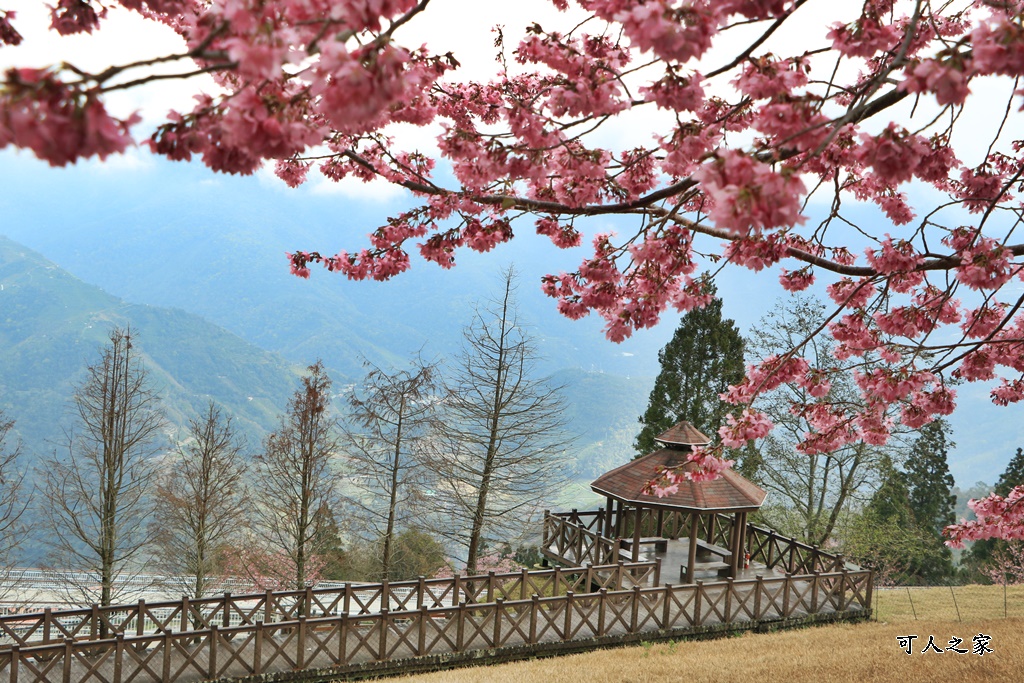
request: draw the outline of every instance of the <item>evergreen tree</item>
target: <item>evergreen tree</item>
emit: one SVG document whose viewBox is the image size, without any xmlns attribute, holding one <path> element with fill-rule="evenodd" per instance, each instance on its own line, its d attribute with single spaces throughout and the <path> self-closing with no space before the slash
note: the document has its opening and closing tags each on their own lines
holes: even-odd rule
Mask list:
<svg viewBox="0 0 1024 683">
<path fill-rule="evenodd" d="M 962 557 L 962 564 L 968 571 L 970 580 L 989 581 L 987 571 L 992 561 L 993 554 L 997 551 L 1005 548 L 1005 541 L 993 538 L 975 541 L 968 551 Z M 998 495 L 1005 496 L 1017 485 L 1024 480 L 1024 449 L 1018 447 L 1015 454 L 1000 477 L 992 491 Z"/>
<path fill-rule="evenodd" d="M 873 568 L 878 585 L 904 584 L 911 578 L 910 574 L 934 548 L 934 539 L 916 526 L 906 475 L 894 466 L 890 457 L 883 455 L 878 468 L 881 484 L 860 513 L 851 516 L 840 535 L 844 554 L 858 563 Z"/>
<path fill-rule="evenodd" d="M 1016 486 L 1020 485 L 1024 480 L 1024 449 L 1018 447 L 1015 454 L 1000 477 L 995 486 L 993 492 L 998 495 L 1005 497 Z"/>
<path fill-rule="evenodd" d="M 655 437 L 681 420 L 686 420 L 712 439 L 722 424 L 731 407 L 718 398 L 730 385 L 739 382 L 744 377 L 744 341 L 732 319 L 722 319 L 722 302 L 717 297 L 705 307 L 691 310 L 683 316 L 673 337 L 659 353 L 661 369 L 651 393 L 646 411 L 639 419 L 642 426 L 634 445 L 639 457 L 655 449 Z"/>
<path fill-rule="evenodd" d="M 943 529 L 954 522 L 956 497 L 950 493 L 955 481 L 949 473 L 947 458 L 949 447 L 955 445 L 947 439 L 948 423 L 940 419 L 927 425 L 920 430 L 920 436 L 915 440 L 906 464 L 909 498 L 916 526 L 934 540 L 934 550 L 921 560 L 914 570 L 919 578 L 927 582 L 932 582 L 948 578 L 953 574 L 952 557 L 950 550 L 944 544 Z"/>
</svg>

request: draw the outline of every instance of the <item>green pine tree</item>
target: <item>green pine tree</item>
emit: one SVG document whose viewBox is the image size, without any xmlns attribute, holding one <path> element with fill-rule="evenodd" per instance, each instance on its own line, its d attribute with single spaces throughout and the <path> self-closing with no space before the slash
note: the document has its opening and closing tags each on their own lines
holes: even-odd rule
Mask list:
<svg viewBox="0 0 1024 683">
<path fill-rule="evenodd" d="M 934 547 L 933 539 L 916 525 L 906 474 L 897 469 L 888 456 L 883 456 L 879 466 L 881 484 L 862 511 L 850 517 L 841 535 L 844 553 L 859 564 L 875 569 L 875 580 L 881 585 L 901 585 L 912 579 L 908 575 Z"/>
<path fill-rule="evenodd" d="M 661 369 L 651 393 L 646 411 L 639 419 L 642 426 L 634 445 L 639 457 L 656 449 L 655 437 L 681 420 L 686 420 L 713 439 L 731 408 L 718 397 L 731 385 L 738 382 L 744 377 L 744 341 L 732 319 L 722 319 L 722 302 L 717 298 L 703 308 L 691 310 L 683 316 L 673 337 L 659 353 Z"/>
<path fill-rule="evenodd" d="M 931 551 L 917 563 L 914 572 L 923 582 L 932 583 L 950 578 L 954 573 L 951 550 L 944 545 L 943 529 L 954 522 L 956 497 L 950 493 L 955 482 L 948 469 L 948 449 L 955 445 L 947 437 L 948 423 L 940 419 L 923 427 L 913 445 L 906 464 L 909 498 L 916 526 L 934 540 Z"/>
<path fill-rule="evenodd" d="M 1015 454 L 998 480 L 994 488 L 994 493 L 1004 497 L 1009 494 L 1012 489 L 1024 483 L 1024 449 L 1018 447 Z"/>
<path fill-rule="evenodd" d="M 974 542 L 968 551 L 962 556 L 961 561 L 968 574 L 970 580 L 988 582 L 987 569 L 995 552 L 1005 547 L 1005 541 L 998 539 L 982 539 Z M 994 487 L 993 493 L 1005 497 L 1014 487 L 1024 483 L 1024 449 L 1018 447 L 1015 454 L 1010 461 Z"/>
</svg>

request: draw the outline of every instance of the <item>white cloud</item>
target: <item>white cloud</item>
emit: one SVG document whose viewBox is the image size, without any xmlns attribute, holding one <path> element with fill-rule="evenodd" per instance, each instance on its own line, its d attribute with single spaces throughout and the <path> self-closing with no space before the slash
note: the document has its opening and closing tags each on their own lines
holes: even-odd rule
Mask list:
<svg viewBox="0 0 1024 683">
<path fill-rule="evenodd" d="M 310 177 L 310 193 L 317 195 L 337 195 L 353 201 L 372 203 L 391 203 L 406 195 L 407 191 L 403 188 L 383 180 L 376 180 L 366 183 L 356 178 L 349 177 L 336 182 L 317 174 Z"/>
</svg>

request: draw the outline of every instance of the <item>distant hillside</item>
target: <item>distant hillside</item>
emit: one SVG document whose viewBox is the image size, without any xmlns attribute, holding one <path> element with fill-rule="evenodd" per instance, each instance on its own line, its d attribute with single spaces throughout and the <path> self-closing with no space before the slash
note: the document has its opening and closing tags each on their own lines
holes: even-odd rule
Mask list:
<svg viewBox="0 0 1024 683">
<path fill-rule="evenodd" d="M 279 357 L 258 348 L 194 315 L 178 310 L 129 304 L 77 279 L 33 251 L 0 236 L 0 405 L 16 423 L 16 431 L 29 449 L 37 454 L 51 450 L 59 441 L 74 388 L 83 378 L 86 365 L 95 362 L 112 326 L 131 326 L 171 426 L 184 424 L 212 399 L 220 404 L 249 438 L 258 441 L 272 426 L 297 384 L 298 370 Z"/>
<path fill-rule="evenodd" d="M 601 474 L 630 460 L 634 455 L 633 442 L 639 430 L 638 417 L 645 408 L 654 379 L 653 377 L 633 378 L 575 369 L 556 372 L 552 378 L 555 383 L 564 386 L 564 394 L 567 398 L 566 413 L 574 430 L 582 436 L 577 445 L 576 471 L 578 478 L 590 481 Z"/>
<path fill-rule="evenodd" d="M 449 272 L 415 258 L 412 270 L 387 283 L 352 282 L 317 267 L 308 281 L 289 275 L 285 252 L 300 249 L 357 249 L 366 244 L 366 234 L 381 223 L 395 207 L 361 199 L 347 199 L 302 188 L 292 191 L 256 178 L 213 176 L 203 168 L 148 159 L 139 169 L 77 167 L 55 171 L 7 154 L 0 168 L 0 210 L 6 218 L 2 233 L 40 252 L 70 272 L 127 301 L 179 308 L 198 314 L 253 343 L 303 365 L 321 356 L 327 365 L 352 377 L 361 376 L 364 357 L 378 364 L 400 362 L 424 346 L 426 355 L 448 356 L 461 344 L 461 328 L 469 321 L 474 303 L 497 288 L 499 264 L 514 262 L 522 275 L 519 297 L 523 315 L 537 335 L 548 373 L 568 366 L 632 376 L 653 376 L 657 370 L 656 353 L 671 333 L 671 328 L 645 331 L 621 346 L 606 341 L 601 333 L 602 320 L 569 321 L 557 313 L 553 301 L 540 293 L 539 276 L 560 266 L 551 256 L 559 257 L 567 269 L 578 264 L 590 246 L 559 253 L 533 231 L 529 220 L 516 225 L 518 238 L 488 254 L 459 253 L 459 266 Z M 49 192 L 54 176 L 59 178 L 60 192 Z"/>
</svg>

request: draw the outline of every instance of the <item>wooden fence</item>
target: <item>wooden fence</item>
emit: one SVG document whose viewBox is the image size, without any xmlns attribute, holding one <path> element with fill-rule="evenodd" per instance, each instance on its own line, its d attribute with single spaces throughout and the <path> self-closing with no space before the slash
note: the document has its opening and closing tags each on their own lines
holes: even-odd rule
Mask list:
<svg viewBox="0 0 1024 683">
<path fill-rule="evenodd" d="M 0 651 L 15 645 L 22 647 L 74 640 L 99 640 L 119 634 L 138 638 L 150 634 L 171 631 L 179 633 L 214 628 L 224 628 L 293 621 L 300 617 L 357 616 L 376 613 L 386 609 L 394 612 L 456 606 L 462 604 L 493 603 L 497 600 L 524 600 L 533 595 L 550 596 L 574 592 L 587 592 L 591 586 L 613 590 L 658 584 L 660 578 L 657 561 L 608 565 L 495 574 L 491 572 L 475 576 L 366 584 L 350 583 L 334 588 L 233 595 L 229 593 L 209 598 L 147 603 L 144 599 L 135 604 L 72 610 L 47 610 L 37 613 L 0 616 Z"/>
<path fill-rule="evenodd" d="M 265 612 L 253 613 L 256 622 L 227 628 L 214 624 L 190 626 L 188 612 L 181 615 L 188 630 L 177 632 L 168 627 L 159 634 L 132 635 L 121 629 L 112 637 L 83 639 L 68 637 L 58 643 L 16 645 L 0 652 L 0 681 L 44 683 L 170 683 L 253 676 L 291 679 L 336 674 L 372 667 L 407 666 L 411 658 L 448 657 L 481 650 L 492 660 L 526 655 L 545 644 L 597 639 L 600 643 L 646 633 L 682 635 L 719 624 L 748 625 L 820 614 L 857 617 L 870 614 L 871 580 L 870 571 L 842 571 L 657 587 L 648 573 L 648 586 L 639 582 L 622 590 L 604 587 L 595 592 L 576 592 L 588 580 L 585 567 L 522 576 L 514 597 L 499 581 L 461 579 L 457 606 L 441 605 L 442 599 L 427 600 L 423 581 L 416 602 L 404 601 L 398 610 L 382 606 L 376 613 L 349 613 L 343 609 L 337 616 L 302 616 L 290 611 L 283 620 L 267 621 Z M 618 583 L 637 579 L 634 566 L 616 565 Z M 381 595 L 389 595 L 394 586 L 380 586 Z M 276 593 L 270 606 L 282 604 Z M 327 605 L 338 606 L 339 593 Z M 224 606 L 235 599 L 224 597 Z M 522 590 L 532 591 L 524 600 Z"/>
<path fill-rule="evenodd" d="M 560 562 L 578 565 L 589 563 L 606 564 L 629 558 L 630 554 L 622 550 L 622 541 L 618 538 L 609 538 L 603 535 L 604 509 L 596 511 L 545 514 L 541 547 L 545 555 Z M 753 524 L 747 524 L 746 549 L 750 556 L 751 561 L 792 574 L 839 571 L 856 568 L 846 563 L 842 555 L 829 553 L 818 548 Z M 699 518 L 698 537 L 705 542 L 724 547 L 730 546 L 730 535 L 734 519 L 727 515 L 704 515 Z M 639 522 L 644 530 L 654 525 L 655 517 L 651 510 L 641 510 Z M 665 521 L 667 530 L 672 534 L 674 516 Z M 635 520 L 629 518 L 623 525 L 630 530 Z M 682 520 L 675 525 L 682 531 Z M 635 511 L 627 510 L 627 515 Z"/>
</svg>

